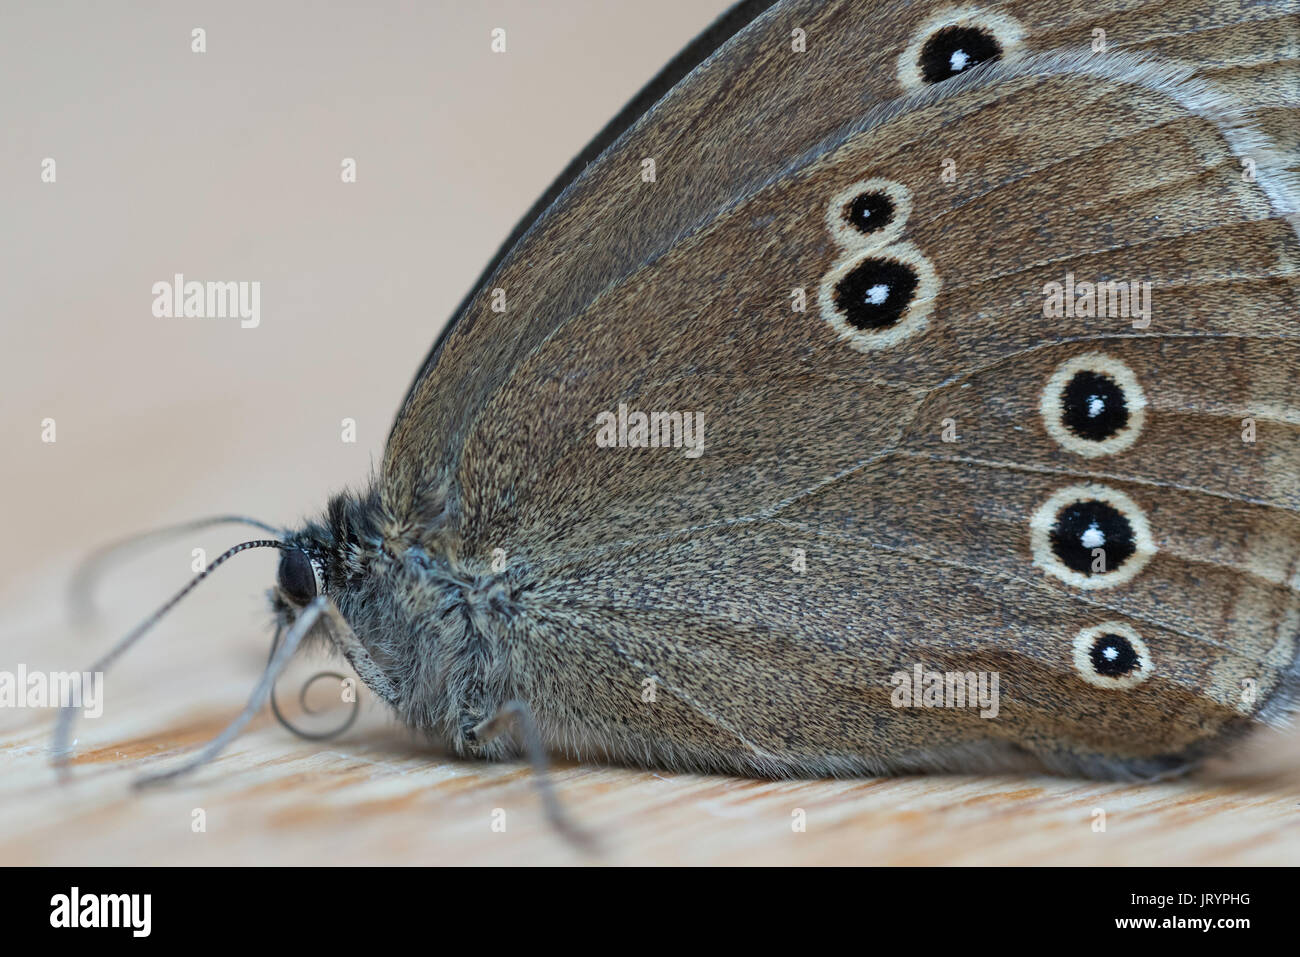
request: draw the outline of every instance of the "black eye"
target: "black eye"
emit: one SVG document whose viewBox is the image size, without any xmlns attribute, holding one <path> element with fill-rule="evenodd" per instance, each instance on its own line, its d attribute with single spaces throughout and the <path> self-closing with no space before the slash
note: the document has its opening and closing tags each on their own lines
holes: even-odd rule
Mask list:
<svg viewBox="0 0 1300 957">
<path fill-rule="evenodd" d="M 1127 426 L 1129 415 L 1125 393 L 1122 387 L 1110 376 L 1094 371 L 1084 370 L 1076 373 L 1067 384 L 1062 394 L 1061 423 L 1081 438 L 1093 441 L 1102 441 L 1115 435 Z"/>
<path fill-rule="evenodd" d="M 922 48 L 918 63 L 922 79 L 927 83 L 938 83 L 967 70 L 982 62 L 998 59 L 1002 52 L 1002 47 L 989 29 L 975 27 L 949 26 L 937 32 L 927 40 Z"/>
<path fill-rule="evenodd" d="M 898 322 L 912 300 L 918 284 L 918 274 L 909 266 L 896 260 L 867 258 L 835 285 L 835 302 L 849 324 L 860 330 L 878 330 L 892 326 Z"/>
<path fill-rule="evenodd" d="M 864 192 L 852 199 L 845 207 L 845 220 L 862 233 L 869 234 L 884 228 L 893 220 L 895 208 L 893 201 L 884 192 Z"/>
<path fill-rule="evenodd" d="M 306 606 L 316 595 L 316 577 L 310 559 L 304 551 L 298 548 L 289 548 L 282 551 L 277 577 L 277 583 L 280 590 L 289 600 L 300 606 Z"/>
<path fill-rule="evenodd" d="M 1062 564 L 1075 571 L 1087 575 L 1095 574 L 1093 549 L 1102 549 L 1105 561 L 1104 571 L 1108 572 L 1118 568 L 1136 551 L 1136 545 L 1133 527 L 1125 515 L 1106 502 L 1091 500 L 1076 502 L 1060 510 L 1052 526 L 1050 534 L 1051 547 Z"/>
<path fill-rule="evenodd" d="M 1096 636 L 1089 650 L 1089 658 L 1096 673 L 1105 677 L 1120 678 L 1137 671 L 1141 666 L 1141 657 L 1127 637 L 1113 632 Z"/>
</svg>

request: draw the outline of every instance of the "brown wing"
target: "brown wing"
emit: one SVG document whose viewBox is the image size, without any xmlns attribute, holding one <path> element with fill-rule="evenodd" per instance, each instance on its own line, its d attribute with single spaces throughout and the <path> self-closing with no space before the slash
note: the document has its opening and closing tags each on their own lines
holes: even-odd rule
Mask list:
<svg viewBox="0 0 1300 957">
<path fill-rule="evenodd" d="M 519 242 L 499 255 L 420 371 L 393 426 L 384 461 L 387 499 L 396 511 L 423 511 L 422 498 L 431 496 L 436 512 L 473 418 L 523 358 L 558 327 L 572 320 L 602 292 L 661 255 L 683 236 L 702 228 L 735 199 L 778 173 L 790 162 L 875 104 L 894 98 L 904 90 L 897 58 L 936 30 L 950 10 L 968 10 L 1023 26 L 1017 44 L 1005 55 L 1090 46 L 1103 29 L 1108 50 L 1135 50 L 1181 59 L 1230 90 L 1240 103 L 1259 109 L 1255 122 L 1283 152 L 1283 164 L 1300 169 L 1300 84 L 1294 69 L 1300 57 L 1300 11 L 1293 0 L 1131 0 L 1103 3 L 1042 0 L 982 5 L 809 0 L 769 4 L 753 0 L 739 4 L 665 70 L 565 172 L 563 192 L 512 238 Z M 656 181 L 650 190 L 640 176 L 643 159 L 656 160 Z M 492 313 L 493 289 L 505 290 L 507 312 Z M 665 94 L 663 88 L 709 50 L 710 54 Z M 589 164 L 596 147 L 609 147 Z M 633 114 L 654 103 L 638 120 Z"/>
<path fill-rule="evenodd" d="M 967 765 L 1024 749 L 1059 768 L 1147 773 L 1184 762 L 1239 730 L 1248 715 L 1274 717 L 1292 691 L 1300 586 L 1297 276 L 1300 248 L 1292 222 L 1294 179 L 1253 118 L 1184 70 L 1118 53 L 1033 55 L 1025 49 L 1005 62 L 869 108 L 781 165 L 722 198 L 685 233 L 617 264 L 614 279 L 555 289 L 555 276 L 609 275 L 606 255 L 618 211 L 640 242 L 644 222 L 673 220 L 648 199 L 664 180 L 629 189 L 610 173 L 605 200 L 572 207 L 552 228 L 597 224 L 589 236 L 524 243 L 501 268 L 525 281 L 519 316 L 483 314 L 457 334 L 412 402 L 438 401 L 456 447 L 443 458 L 460 561 L 485 570 L 492 549 L 505 548 L 522 595 L 519 656 L 554 664 L 523 689 L 554 740 L 680 764 L 785 772 Z M 1091 456 L 1055 434 L 1047 403 L 1066 364 L 1095 356 L 1116 382 L 1129 373 L 1130 444 Z M 1000 719 L 968 710 L 892 708 L 893 677 L 915 667 L 1002 675 Z M 704 451 L 598 446 L 598 415 L 628 409 L 689 414 L 704 422 Z M 1129 316 L 1045 315 L 1054 283 L 1150 283 L 1148 327 Z M 401 421 L 388 454 L 386 495 L 398 507 L 438 472 L 421 472 L 410 420 Z M 1070 542 L 1050 544 L 1074 506 L 1107 507 L 1124 518 L 1128 542 L 1109 525 L 1076 529 L 1074 547 L 1101 544 L 1108 568 L 1080 571 Z M 856 238 L 837 223 L 861 183 L 893 199 L 899 218 L 880 235 Z M 1124 636 L 1143 667 L 1108 684 L 1104 658 Z M 894 321 L 862 306 L 905 286 L 913 282 Z M 896 64 L 910 41 L 901 29 L 879 58 Z M 648 678 L 662 690 L 658 705 L 646 708 L 640 691 Z M 443 374 L 477 367 L 458 384 Z M 706 176 L 690 195 L 715 188 Z"/>
</svg>

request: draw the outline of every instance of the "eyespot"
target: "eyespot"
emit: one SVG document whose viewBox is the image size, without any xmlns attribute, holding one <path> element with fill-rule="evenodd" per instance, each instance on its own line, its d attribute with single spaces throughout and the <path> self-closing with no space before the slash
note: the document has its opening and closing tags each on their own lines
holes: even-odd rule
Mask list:
<svg viewBox="0 0 1300 957">
<path fill-rule="evenodd" d="M 895 240 L 903 230 L 912 209 L 911 194 L 903 184 L 888 180 L 876 178 L 857 182 L 840 191 L 832 198 L 827 211 L 827 225 L 835 241 L 846 251 L 859 251 L 871 248 L 878 248 Z"/>
<path fill-rule="evenodd" d="M 908 90 L 939 83 L 966 72 L 982 63 L 1000 59 L 1010 59 L 1018 54 L 1025 32 L 1020 22 L 1006 15 L 969 7 L 940 14 L 923 24 L 899 58 L 900 83 Z"/>
<path fill-rule="evenodd" d="M 1086 499 L 1071 503 L 1058 511 L 1049 535 L 1053 552 L 1061 562 L 1076 571 L 1091 575 L 1095 557 L 1093 551 L 1104 550 L 1111 565 L 1120 565 L 1132 555 L 1135 549 L 1132 524 L 1123 514 L 1108 503 L 1097 499 Z"/>
<path fill-rule="evenodd" d="M 879 231 L 891 222 L 894 212 L 894 205 L 887 195 L 881 192 L 864 192 L 855 197 L 845 208 L 845 218 L 848 224 L 865 234 Z"/>
<path fill-rule="evenodd" d="M 277 576 L 277 586 L 284 596 L 297 605 L 305 607 L 323 588 L 319 566 L 302 549 L 294 547 L 282 549 Z"/>
<path fill-rule="evenodd" d="M 908 243 L 896 243 L 885 248 L 849 257 L 828 272 L 822 282 L 819 298 L 822 314 L 839 335 L 861 352 L 890 346 L 924 327 L 940 284 L 929 261 Z"/>
<path fill-rule="evenodd" d="M 860 261 L 835 284 L 835 303 L 849 324 L 858 330 L 873 331 L 889 328 L 899 321 L 913 298 L 918 282 L 916 271 L 907 264 L 883 257 L 871 257 Z"/>
<path fill-rule="evenodd" d="M 918 65 L 923 81 L 931 84 L 940 82 L 983 62 L 1000 58 L 1002 47 L 990 29 L 978 27 L 950 26 L 935 32 L 924 43 L 919 58 Z"/>
<path fill-rule="evenodd" d="M 1097 457 L 1122 451 L 1134 443 L 1144 424 L 1146 404 L 1145 395 L 1132 370 L 1124 363 L 1111 357 L 1095 353 L 1074 358 L 1062 364 L 1049 379 L 1040 397 L 1040 411 L 1048 434 L 1067 450 L 1086 457 Z"/>
<path fill-rule="evenodd" d="M 1146 644 L 1135 630 L 1122 622 L 1110 621 L 1082 629 L 1075 637 L 1072 650 L 1073 663 L 1081 678 L 1093 686 L 1113 690 L 1121 690 L 1133 687 L 1147 679 L 1154 670 L 1151 654 Z"/>
<path fill-rule="evenodd" d="M 1108 588 L 1131 580 L 1156 551 L 1144 513 L 1130 497 L 1119 491 L 1105 486 L 1088 484 L 1068 487 L 1055 493 L 1035 511 L 1030 523 L 1031 547 L 1034 563 L 1067 584 L 1086 589 Z"/>
</svg>

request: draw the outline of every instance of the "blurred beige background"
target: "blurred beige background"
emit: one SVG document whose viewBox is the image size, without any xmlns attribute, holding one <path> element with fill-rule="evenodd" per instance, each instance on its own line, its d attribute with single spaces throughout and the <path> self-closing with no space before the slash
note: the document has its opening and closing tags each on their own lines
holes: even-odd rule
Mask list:
<svg viewBox="0 0 1300 957">
<path fill-rule="evenodd" d="M 164 524 L 233 510 L 281 525 L 316 512 L 334 488 L 361 481 L 378 458 L 395 409 L 439 329 L 518 218 L 579 149 L 676 52 L 728 5 L 727 0 L 419 2 L 6 3 L 0 29 L 0 287 L 5 295 L 0 358 L 7 547 L 0 551 L 0 669 L 80 669 L 189 577 L 194 547 L 216 552 L 255 533 L 223 528 L 180 539 L 116 568 L 101 584 L 102 621 L 82 628 L 70 625 L 64 593 L 75 562 L 98 543 Z M 76 780 L 59 789 L 46 762 L 51 712 L 0 708 L 0 863 L 402 863 L 575 861 L 542 820 L 526 768 L 446 762 L 370 707 L 352 732 L 325 745 L 298 740 L 263 717 L 215 766 L 169 788 L 136 796 L 129 778 L 215 733 L 238 709 L 263 664 L 269 635 L 265 596 L 277 559 L 270 551 L 241 556 L 216 575 L 108 676 L 104 718 L 81 723 Z M 831 782 L 760 782 L 567 766 L 557 777 L 565 799 L 622 862 L 1273 862 L 1295 853 L 1295 771 L 1278 770 L 1279 744 L 1268 743 L 1262 770 L 1239 785 L 1133 787 L 1016 776 Z M 189 279 L 261 281 L 261 326 L 244 330 L 236 319 L 154 318 L 152 285 L 180 271 Z M 491 833 L 488 816 L 499 806 L 511 812 L 508 834 Z M 506 29 L 507 53 L 490 52 L 490 30 Z M 808 832 L 791 833 L 792 809 L 808 810 Z M 1111 814 L 1108 835 L 1091 829 L 1097 806 Z M 356 158 L 358 182 L 340 182 L 343 158 Z M 357 442 L 341 442 L 341 419 L 356 419 Z M 193 28 L 206 30 L 206 53 L 190 52 Z M 55 419 L 57 442 L 41 442 L 43 419 Z M 44 158 L 56 160 L 56 183 L 41 182 Z"/>
<path fill-rule="evenodd" d="M 361 479 L 379 453 L 396 407 L 443 323 L 516 221 L 585 142 L 685 43 L 727 5 L 726 0 L 672 0 L 649 5 L 591 0 L 484 2 L 10 3 L 0 30 L 0 112 L 6 129 L 0 148 L 1 256 L 5 309 L 0 357 L 5 397 L 0 437 L 9 453 L 10 539 L 23 544 L 0 555 L 0 579 L 11 602 L 61 568 L 66 557 L 102 537 L 231 508 L 286 522 L 323 505 L 330 489 Z M 197 280 L 260 280 L 262 325 L 243 330 L 235 320 L 155 319 L 151 285 L 178 272 Z M 357 160 L 358 182 L 342 184 L 339 166 L 346 156 Z M 339 441 L 344 416 L 359 423 L 355 446 Z M 490 52 L 490 30 L 507 29 L 507 53 Z M 42 445 L 40 422 L 57 419 L 57 444 Z M 189 51 L 194 27 L 206 29 L 207 53 Z M 57 183 L 41 183 L 41 162 L 57 161 Z"/>
</svg>

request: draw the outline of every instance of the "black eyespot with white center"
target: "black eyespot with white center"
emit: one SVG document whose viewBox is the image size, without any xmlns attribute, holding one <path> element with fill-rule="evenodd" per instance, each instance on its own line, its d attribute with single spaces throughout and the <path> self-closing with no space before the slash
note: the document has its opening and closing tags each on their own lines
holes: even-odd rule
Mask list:
<svg viewBox="0 0 1300 957">
<path fill-rule="evenodd" d="M 870 177 L 846 184 L 831 197 L 826 212 L 827 226 L 836 245 L 846 253 L 860 253 L 890 245 L 899 239 L 906 226 L 912 207 L 911 191 L 901 182 L 882 177 Z"/>
<path fill-rule="evenodd" d="M 1069 568 L 1086 575 L 1099 574 L 1120 566 L 1133 555 L 1136 547 L 1132 525 L 1121 512 L 1105 502 L 1093 499 L 1069 504 L 1058 513 L 1050 534 L 1053 550 L 1059 560 Z"/>
<path fill-rule="evenodd" d="M 992 61 L 1012 62 L 1024 55 L 1025 27 L 1019 20 L 1002 11 L 963 7 L 943 9 L 916 25 L 909 42 L 899 53 L 897 64 L 899 83 L 906 92 L 941 83 Z"/>
<path fill-rule="evenodd" d="M 1067 451 L 1089 458 L 1115 454 L 1135 444 L 1145 422 L 1147 404 L 1145 394 L 1132 369 L 1118 358 L 1098 353 L 1088 353 L 1063 362 L 1050 377 L 1040 397 L 1040 410 L 1046 431 Z"/>
<path fill-rule="evenodd" d="M 876 233 L 888 226 L 893 220 L 895 212 L 895 203 L 884 191 L 867 191 L 859 194 L 846 204 L 843 214 L 846 222 L 852 227 L 863 234 Z"/>
<path fill-rule="evenodd" d="M 1093 686 L 1113 690 L 1121 690 L 1135 686 L 1145 680 L 1153 671 L 1153 660 L 1149 648 L 1135 629 L 1123 622 L 1110 621 L 1082 629 L 1074 639 L 1072 653 L 1073 663 L 1080 677 Z"/>
<path fill-rule="evenodd" d="M 895 222 L 876 235 L 888 238 L 868 240 L 852 230 L 836 214 L 834 218 L 840 229 L 864 241 L 856 244 L 846 243 L 837 235 L 844 254 L 821 278 L 818 291 L 819 311 L 836 336 L 854 350 L 865 353 L 891 347 L 925 330 L 941 288 L 941 283 L 931 263 L 915 245 L 891 236 L 902 223 Z M 847 203 L 850 193 L 845 193 L 843 202 Z M 905 208 L 895 204 L 896 212 Z"/>
<path fill-rule="evenodd" d="M 1092 666 L 1097 673 L 1106 677 L 1119 678 L 1136 671 L 1140 666 L 1140 657 L 1130 641 L 1125 636 L 1115 633 L 1105 633 L 1093 640 L 1089 653 Z"/>
<path fill-rule="evenodd" d="M 317 595 L 317 573 L 309 556 L 301 548 L 287 548 L 282 550 L 277 576 L 277 586 L 285 597 L 298 606 L 306 606 Z"/>
<path fill-rule="evenodd" d="M 898 323 L 914 297 L 918 284 L 917 272 L 907 264 L 892 259 L 872 257 L 863 260 L 844 276 L 835 286 L 835 303 L 850 326 L 858 330 L 875 331 L 886 329 Z"/>
<path fill-rule="evenodd" d="M 1110 377 L 1103 373 L 1082 369 L 1074 375 L 1067 384 L 1063 394 L 1061 419 L 1063 424 L 1082 438 L 1093 441 L 1099 441 L 1112 437 L 1125 427 L 1129 418 L 1123 389 Z"/>
<path fill-rule="evenodd" d="M 1144 512 L 1131 497 L 1109 486 L 1088 484 L 1068 487 L 1055 493 L 1036 510 L 1030 521 L 1031 552 L 1035 564 L 1068 584 L 1085 589 L 1108 588 L 1131 580 L 1145 565 L 1156 549 Z"/>
<path fill-rule="evenodd" d="M 918 68 L 923 81 L 932 84 L 941 82 L 968 70 L 979 64 L 1000 58 L 1002 54 L 1002 46 L 991 29 L 979 26 L 948 26 L 936 32 L 923 44 L 918 62 Z"/>
</svg>

